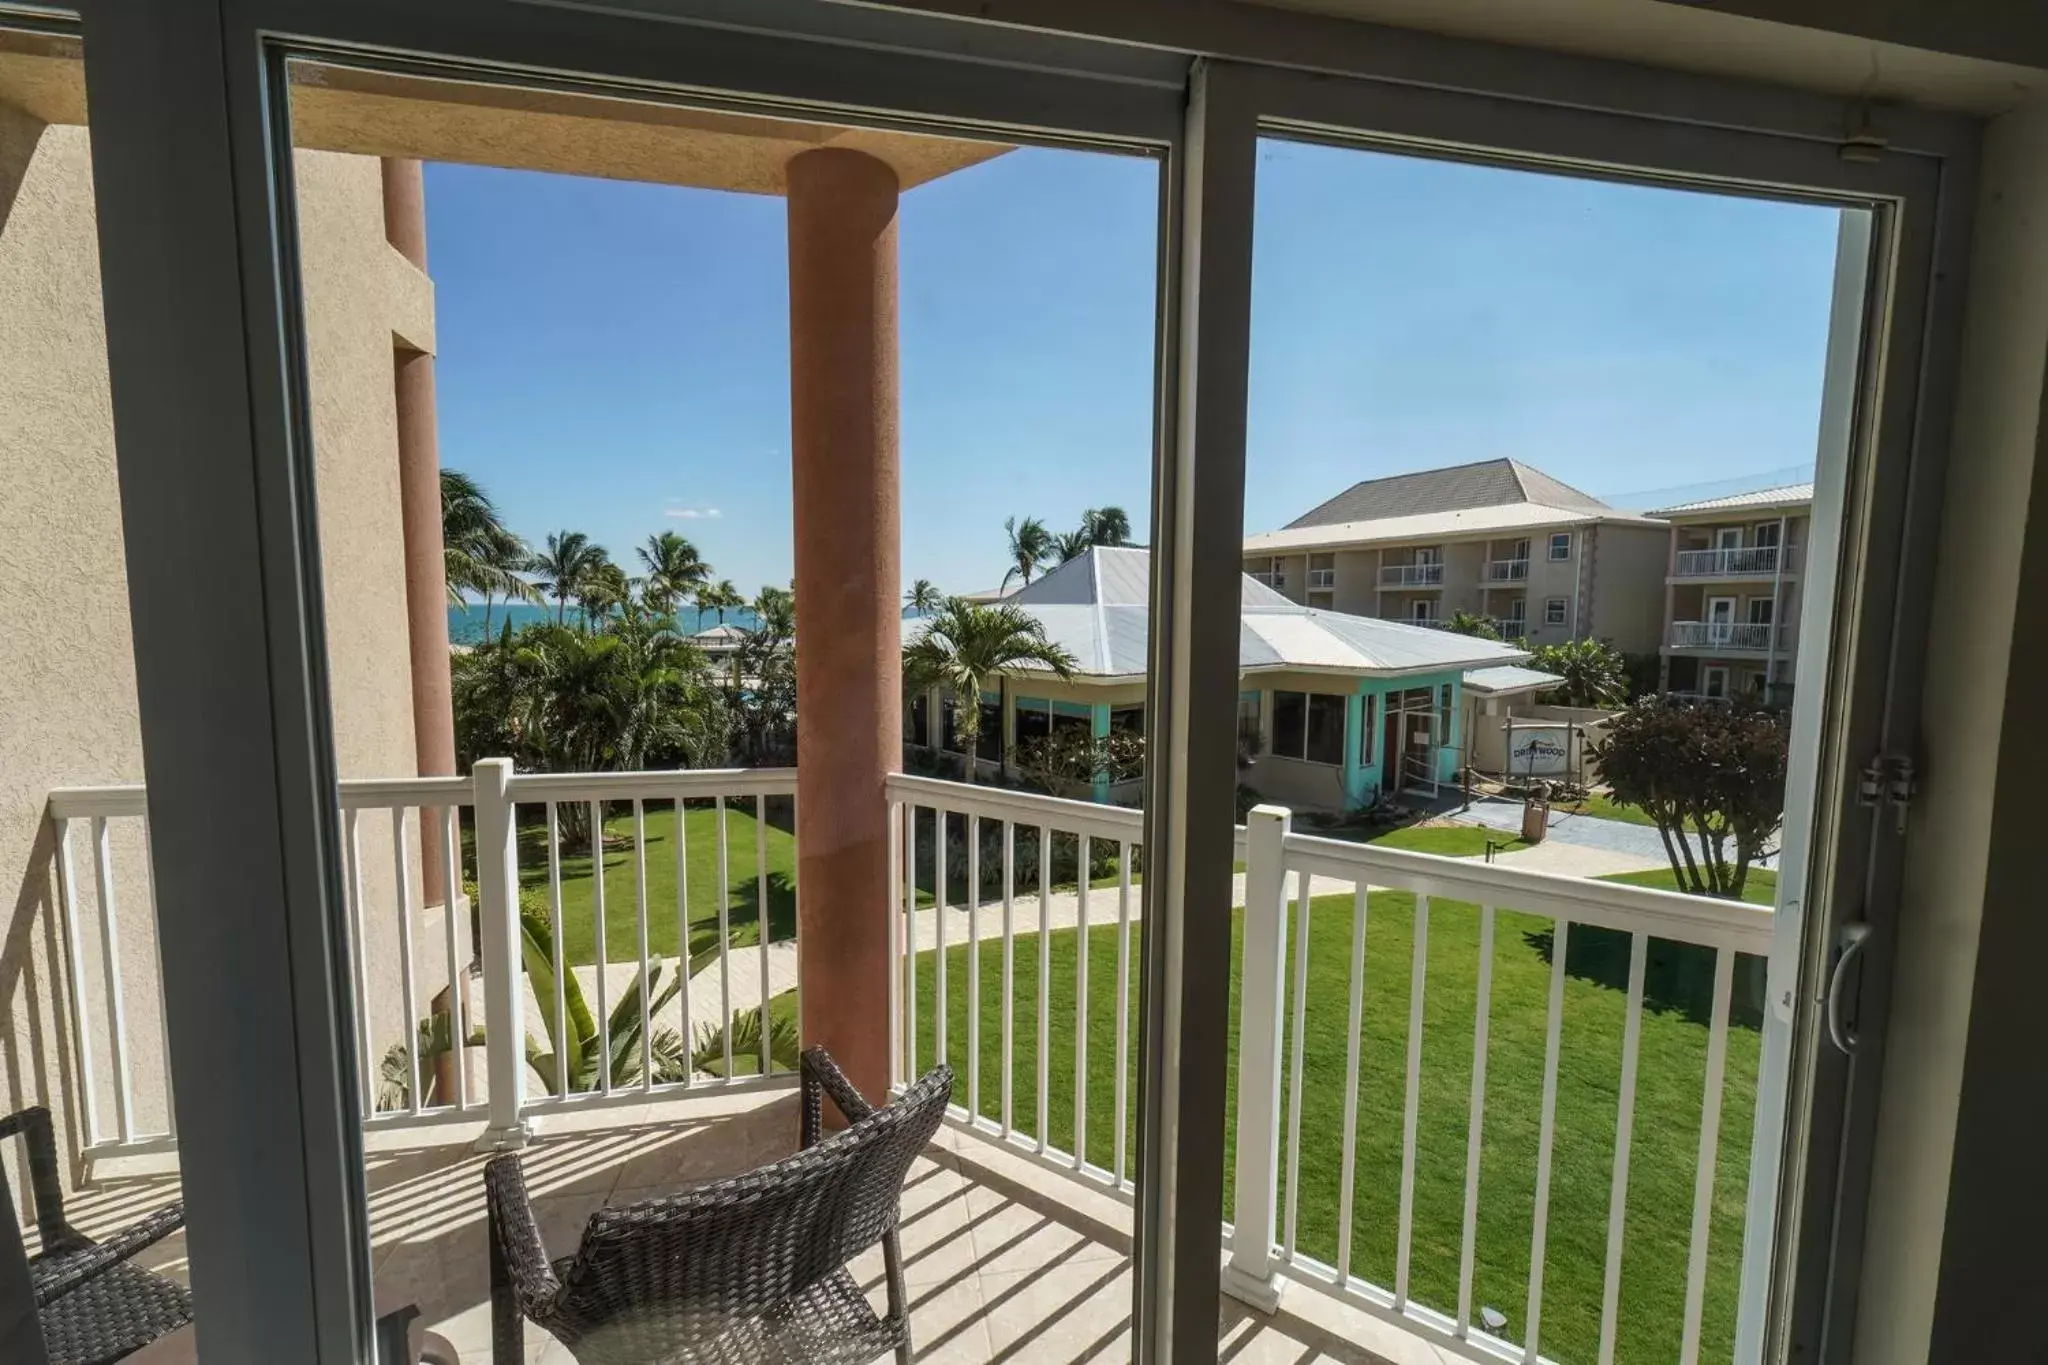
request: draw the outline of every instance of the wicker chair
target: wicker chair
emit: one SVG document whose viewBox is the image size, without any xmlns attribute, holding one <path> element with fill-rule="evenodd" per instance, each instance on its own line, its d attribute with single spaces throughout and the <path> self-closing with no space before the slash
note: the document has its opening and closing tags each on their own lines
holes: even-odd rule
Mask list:
<svg viewBox="0 0 2048 1365">
<path fill-rule="evenodd" d="M 42 1251 L 27 1263 L 44 1346 L 50 1365 L 101 1365 L 118 1360 L 192 1320 L 190 1293 L 176 1282 L 128 1263 L 133 1256 L 183 1225 L 183 1204 L 173 1202 L 103 1242 L 95 1242 L 72 1228 L 65 1220 L 54 1133 L 48 1109 L 36 1107 L 0 1118 L 0 1139 L 19 1134 L 26 1147 Z M 0 1168 L 0 1215 L 15 1220 L 16 1216 L 4 1169 Z"/>
<path fill-rule="evenodd" d="M 952 1094 L 951 1068 L 937 1067 L 883 1109 L 868 1105 L 822 1049 L 812 1048 L 801 1056 L 801 1151 L 771 1165 L 664 1198 L 597 1211 L 586 1225 L 576 1255 L 551 1264 L 534 1223 L 518 1157 L 499 1157 L 486 1166 L 495 1365 L 523 1363 L 525 1318 L 550 1331 L 584 1365 L 734 1365 L 781 1361 L 793 1365 L 863 1365 L 891 1351 L 906 1365 L 912 1356 L 898 1229 L 901 1187 L 912 1161 L 933 1136 Z M 887 1272 L 887 1315 L 877 1317 L 846 1264 L 880 1242 Z M 845 1130 L 821 1139 L 822 1101 L 828 1094 L 850 1122 Z"/>
</svg>

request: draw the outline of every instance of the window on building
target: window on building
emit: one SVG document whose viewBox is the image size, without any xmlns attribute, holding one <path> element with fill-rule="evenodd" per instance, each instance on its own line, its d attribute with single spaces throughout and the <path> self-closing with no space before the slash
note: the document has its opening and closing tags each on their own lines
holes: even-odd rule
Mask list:
<svg viewBox="0 0 2048 1365">
<path fill-rule="evenodd" d="M 1001 702 L 999 698 L 984 696 L 980 703 L 980 728 L 976 741 L 976 752 L 978 757 L 985 760 L 1000 762 L 1003 756 L 1003 731 Z"/>
<path fill-rule="evenodd" d="M 1051 715 L 1049 702 L 1043 699 L 1031 699 L 1021 698 L 1016 702 L 1015 711 L 1016 741 L 1020 748 L 1028 743 L 1048 737 L 1051 732 Z"/>
<path fill-rule="evenodd" d="M 1084 734 L 1092 733 L 1092 723 L 1088 716 L 1054 712 L 1050 718 L 1050 731 L 1054 734 L 1063 734 L 1075 731 Z"/>
<path fill-rule="evenodd" d="M 1546 600 L 1544 608 L 1544 623 L 1549 626 L 1563 626 L 1567 619 L 1567 599 L 1563 597 L 1551 597 Z"/>
<path fill-rule="evenodd" d="M 1274 695 L 1272 751 L 1275 755 L 1339 767 L 1344 759 L 1343 741 L 1346 699 L 1340 695 L 1276 691 Z"/>
<path fill-rule="evenodd" d="M 1757 597 L 1749 599 L 1747 606 L 1748 623 L 1762 625 L 1770 625 L 1773 621 L 1775 603 L 1771 597 Z"/>
<path fill-rule="evenodd" d="M 1725 666 L 1713 665 L 1705 668 L 1702 672 L 1701 693 L 1710 698 L 1725 698 L 1729 696 L 1729 669 Z"/>
<path fill-rule="evenodd" d="M 1452 730 L 1453 708 L 1453 685 L 1446 683 L 1440 687 L 1439 725 L 1437 739 L 1440 744 L 1448 744 Z"/>
<path fill-rule="evenodd" d="M 1113 732 L 1120 731 L 1143 734 L 1145 725 L 1145 710 L 1142 703 L 1112 707 L 1110 714 L 1110 728 Z"/>
<path fill-rule="evenodd" d="M 1753 528 L 1752 543 L 1759 548 L 1776 547 L 1780 542 L 1780 523 L 1773 521 L 1759 524 Z"/>
<path fill-rule="evenodd" d="M 1555 533 L 1550 536 L 1548 556 L 1551 561 L 1567 560 L 1572 555 L 1572 533 Z"/>
<path fill-rule="evenodd" d="M 1368 696 L 1363 699 L 1361 707 L 1361 723 L 1359 741 L 1359 761 L 1362 766 L 1371 766 L 1374 760 L 1374 745 L 1377 728 L 1378 697 Z"/>
<path fill-rule="evenodd" d="M 912 698 L 907 709 L 906 726 L 910 742 L 917 745 L 926 745 L 929 739 L 928 726 L 929 700 L 927 694 L 921 693 Z"/>
<path fill-rule="evenodd" d="M 950 752 L 959 752 L 956 730 L 956 701 L 950 694 L 941 699 L 941 721 L 940 748 Z"/>
<path fill-rule="evenodd" d="M 1261 752 L 1263 719 L 1262 714 L 1262 693 L 1254 691 L 1241 693 L 1238 711 L 1238 730 L 1240 746 L 1249 754 L 1255 755 Z"/>
</svg>

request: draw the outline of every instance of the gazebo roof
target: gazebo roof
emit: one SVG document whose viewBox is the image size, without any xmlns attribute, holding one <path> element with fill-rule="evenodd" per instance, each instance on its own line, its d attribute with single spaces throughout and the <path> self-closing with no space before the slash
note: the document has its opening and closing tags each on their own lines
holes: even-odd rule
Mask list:
<svg viewBox="0 0 2048 1365">
<path fill-rule="evenodd" d="M 1399 676 L 1515 664 L 1529 657 L 1522 649 L 1450 632 L 1303 606 L 1240 574 L 1240 668 L 1244 673 L 1317 672 L 1356 676 Z M 1094 548 L 1002 599 L 1039 620 L 1048 638 L 1075 655 L 1077 678 L 1084 680 L 1131 679 L 1146 672 L 1149 613 L 1149 552 L 1142 548 Z"/>
</svg>

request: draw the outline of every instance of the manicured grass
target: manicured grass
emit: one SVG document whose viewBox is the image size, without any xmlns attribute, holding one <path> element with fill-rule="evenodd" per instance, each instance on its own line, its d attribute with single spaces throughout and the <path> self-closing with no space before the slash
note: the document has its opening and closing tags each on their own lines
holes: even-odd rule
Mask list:
<svg viewBox="0 0 2048 1365">
<path fill-rule="evenodd" d="M 1752 868 L 1746 876 L 1743 898 L 1744 902 L 1768 906 L 1775 905 L 1776 889 L 1776 873 L 1770 869 Z M 1610 875 L 1601 879 L 1670 891 L 1680 890 L 1675 874 L 1668 867 L 1639 872 Z"/>
<path fill-rule="evenodd" d="M 1632 804 L 1617 802 L 1604 793 L 1594 792 L 1580 801 L 1562 804 L 1560 808 L 1572 810 L 1582 815 L 1650 827 L 1655 827 L 1655 821 L 1647 812 Z"/>
<path fill-rule="evenodd" d="M 1353 921 L 1352 896 L 1316 898 L 1309 913 L 1297 1194 L 1282 1190 L 1281 1209 L 1296 1208 L 1299 1252 L 1334 1265 L 1340 1236 L 1350 1236 L 1353 1273 L 1391 1288 L 1396 1264 L 1410 986 L 1417 913 L 1409 893 L 1373 893 L 1366 922 L 1356 1159 L 1350 1229 L 1339 1228 Z M 1642 1025 L 1616 1360 L 1666 1363 L 1679 1353 L 1706 1051 L 1710 952 L 1654 942 Z M 1597 1348 L 1625 1001 L 1628 936 L 1580 926 L 1568 938 L 1542 1315 L 1542 1352 L 1561 1360 L 1592 1360 Z M 1474 1304 L 1501 1309 L 1516 1340 L 1524 1333 L 1552 938 L 1551 922 L 1502 909 L 1496 917 L 1475 1258 Z M 1477 907 L 1439 900 L 1428 907 L 1410 1292 L 1419 1303 L 1456 1311 L 1480 934 Z M 1090 1163 L 1114 1168 L 1117 985 L 1120 959 L 1128 988 L 1126 1174 L 1135 1174 L 1138 923 L 1121 952 L 1117 925 L 1090 928 L 1083 990 L 1079 931 L 1055 931 L 1049 938 L 1047 1135 L 1056 1148 L 1074 1147 L 1076 1074 L 1086 1076 L 1085 1152 Z M 1729 1041 L 1711 1225 L 1703 1359 L 1726 1358 L 1731 1348 L 1758 1052 L 1757 1001 L 1741 999 Z M 1016 941 L 1013 1124 L 1036 1134 L 1038 939 L 1027 934 Z M 1003 1042 L 1002 952 L 998 944 L 981 949 L 978 977 L 978 1111 L 1000 1122 Z M 946 1055 L 960 1073 L 956 1100 L 968 1104 L 968 948 L 946 952 Z M 935 1058 L 936 955 L 928 952 L 918 959 L 916 1046 L 920 1068 Z M 1238 973 L 1226 1032 L 1227 1148 L 1234 1148 Z M 1242 951 L 1242 910 L 1231 920 L 1233 962 Z M 1738 973 L 1738 994 L 1747 995 L 1761 972 Z M 1076 1036 L 1086 1034 L 1086 1063 L 1076 1057 Z M 1086 997 L 1085 1026 L 1077 1028 L 1077 1001 Z M 1292 1028 L 1292 944 L 1287 1018 Z"/>
<path fill-rule="evenodd" d="M 637 962 L 640 958 L 638 872 L 632 810 L 615 805 L 606 810 L 604 868 L 606 958 L 613 962 Z M 670 803 L 647 802 L 644 808 L 648 951 L 657 956 L 675 956 L 680 942 L 675 810 Z M 691 952 L 696 960 L 717 944 L 719 904 L 718 815 L 711 803 L 686 802 L 683 822 L 684 856 Z M 751 799 L 728 801 L 725 813 L 726 875 L 724 893 L 730 941 L 736 946 L 759 943 L 762 879 L 757 863 L 756 822 Z M 583 966 L 595 962 L 595 886 L 588 846 L 563 849 L 560 859 L 564 955 L 569 962 Z M 766 909 L 771 942 L 791 938 L 795 932 L 795 839 L 786 829 L 776 827 L 772 802 L 769 822 L 765 828 Z M 523 903 L 546 911 L 550 904 L 546 827 L 532 823 L 519 829 L 519 868 Z"/>
<path fill-rule="evenodd" d="M 1471 825 L 1409 825 L 1395 828 L 1362 840 L 1375 846 L 1454 857 L 1482 857 L 1490 841 L 1503 853 L 1526 847 L 1521 840 L 1502 831 Z M 1340 833 L 1334 837 L 1350 837 Z"/>
</svg>

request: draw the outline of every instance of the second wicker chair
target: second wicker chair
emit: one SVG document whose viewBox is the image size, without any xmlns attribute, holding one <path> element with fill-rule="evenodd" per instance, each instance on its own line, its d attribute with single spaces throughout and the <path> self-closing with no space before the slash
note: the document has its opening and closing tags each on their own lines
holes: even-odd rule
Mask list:
<svg viewBox="0 0 2048 1365">
<path fill-rule="evenodd" d="M 560 1340 L 582 1365 L 734 1365 L 784 1361 L 791 1365 L 862 1365 L 892 1351 L 904 1365 L 913 1358 L 897 1226 L 904 1178 L 942 1120 L 954 1083 L 950 1067 L 937 1067 L 882 1109 L 868 1105 L 821 1048 L 802 1054 L 801 1151 L 771 1165 L 661 1199 L 597 1211 L 587 1223 L 575 1256 L 550 1263 L 534 1222 L 518 1157 L 498 1157 L 486 1166 L 495 1365 L 524 1365 L 524 1322 L 530 1319 Z M 846 1264 L 880 1243 L 887 1276 L 887 1312 L 877 1316 Z M 828 1095 L 850 1122 L 843 1132 L 822 1136 L 823 1101 Z"/>
</svg>

